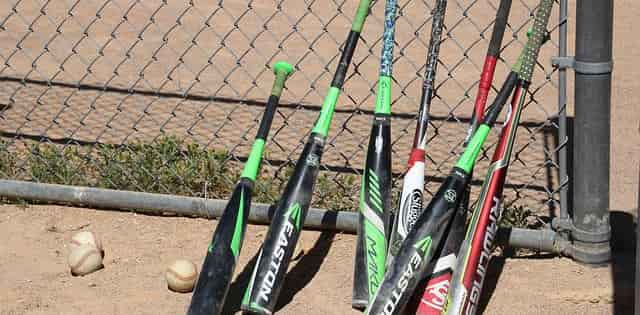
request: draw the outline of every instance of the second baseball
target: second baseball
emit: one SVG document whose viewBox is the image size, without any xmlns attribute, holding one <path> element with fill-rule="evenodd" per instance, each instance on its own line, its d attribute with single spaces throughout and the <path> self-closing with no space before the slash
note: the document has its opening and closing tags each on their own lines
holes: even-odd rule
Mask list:
<svg viewBox="0 0 640 315">
<path fill-rule="evenodd" d="M 181 259 L 173 262 L 167 269 L 165 275 L 168 286 L 170 290 L 181 293 L 187 293 L 192 291 L 194 287 L 197 276 L 197 270 L 196 266 L 193 262 L 186 260 Z"/>
<path fill-rule="evenodd" d="M 93 272 L 102 268 L 103 267 L 102 256 L 101 252 L 95 247 L 88 244 L 84 244 L 72 250 L 68 258 L 68 262 L 72 275 L 77 276 L 83 276 Z"/>
<path fill-rule="evenodd" d="M 102 256 L 104 256 L 103 248 L 100 240 L 96 236 L 93 232 L 87 231 L 81 231 L 72 236 L 71 240 L 69 244 L 70 250 L 72 251 L 84 244 L 92 245 L 96 248 L 101 252 Z"/>
</svg>

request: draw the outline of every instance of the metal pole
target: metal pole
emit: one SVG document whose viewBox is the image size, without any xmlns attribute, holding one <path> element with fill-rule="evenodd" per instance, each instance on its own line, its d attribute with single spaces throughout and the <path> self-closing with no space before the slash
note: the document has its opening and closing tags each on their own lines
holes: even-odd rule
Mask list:
<svg viewBox="0 0 640 315">
<path fill-rule="evenodd" d="M 569 217 L 568 213 L 569 205 L 568 184 L 569 180 L 568 176 L 567 153 L 568 140 L 567 133 L 566 105 L 567 93 L 567 69 L 560 66 L 558 76 L 558 103 L 559 109 L 558 122 L 559 126 L 558 135 L 558 142 L 560 149 L 558 153 L 560 178 L 560 205 L 559 218 L 566 221 Z M 559 37 L 558 56 L 561 58 L 567 58 L 567 35 L 568 29 L 567 24 L 568 8 L 567 0 L 560 0 L 559 25 Z"/>
<path fill-rule="evenodd" d="M 535 230 L 519 228 L 503 229 L 499 232 L 507 233 L 507 241 L 503 242 L 514 248 L 523 248 L 558 254 L 571 257 L 573 256 L 573 245 L 561 235 L 552 230 L 548 229 Z M 500 238 L 504 238 L 501 234 Z"/>
<path fill-rule="evenodd" d="M 610 126 L 611 88 L 613 0 L 581 0 L 576 3 L 576 53 L 574 66 L 575 74 L 575 126 L 573 152 L 574 163 L 573 170 L 573 219 L 574 259 L 586 263 L 600 263 L 608 261 L 611 255 L 610 245 L 609 202 Z"/>
<path fill-rule="evenodd" d="M 227 203 L 227 200 L 219 200 L 161 194 L 62 185 L 9 180 L 0 180 L 0 196 L 19 199 L 40 201 L 90 207 L 94 208 L 128 210 L 133 212 L 156 215 L 174 215 L 213 218 L 220 217 Z M 357 222 L 356 212 L 330 211 L 312 208 L 308 214 L 304 224 L 305 228 L 343 231 L 355 233 Z M 248 220 L 253 223 L 269 224 L 271 216 L 270 205 L 253 202 Z"/>
<path fill-rule="evenodd" d="M 0 180 L 0 196 L 6 197 L 91 207 L 93 208 L 127 210 L 138 213 L 154 215 L 177 215 L 194 217 L 219 218 L 228 201 L 170 195 L 74 186 L 61 185 L 9 180 Z M 554 231 L 546 230 L 529 230 L 516 228 L 506 229 L 501 228 L 498 232 L 501 243 L 507 243 L 512 246 L 562 254 L 566 254 L 569 249 L 565 241 L 557 237 Z M 358 212 L 336 211 L 315 208 L 311 208 L 304 223 L 304 227 L 308 229 L 334 230 L 349 233 L 357 233 Z M 270 204 L 252 203 L 249 219 L 250 223 L 265 224 L 270 224 Z"/>
</svg>

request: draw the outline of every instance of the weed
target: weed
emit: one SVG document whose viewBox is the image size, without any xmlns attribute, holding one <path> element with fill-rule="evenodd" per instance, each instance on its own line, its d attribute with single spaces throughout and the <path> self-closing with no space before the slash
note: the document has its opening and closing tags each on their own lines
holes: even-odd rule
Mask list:
<svg viewBox="0 0 640 315">
<path fill-rule="evenodd" d="M 196 143 L 187 143 L 175 137 L 161 137 L 150 143 L 132 143 L 118 146 L 102 144 L 95 147 L 65 146 L 48 143 L 37 143 L 30 145 L 23 172 L 28 175 L 26 179 L 37 182 L 70 185 L 88 186 L 113 189 L 150 192 L 221 199 L 227 199 L 238 179 L 243 164 L 233 161 L 226 151 L 209 149 Z M 336 210 L 344 210 L 353 211 L 357 205 L 357 179 L 356 175 L 321 172 L 317 179 L 312 206 Z M 273 204 L 277 201 L 294 169 L 292 163 L 277 167 L 262 167 L 254 189 L 253 201 Z M 0 142 L 0 175 L 4 178 L 18 179 L 19 172 L 16 165 L 18 160 L 12 152 L 8 151 L 8 142 Z"/>
<path fill-rule="evenodd" d="M 516 207 L 505 208 L 500 219 L 499 226 L 507 228 L 512 228 L 510 227 L 519 228 L 531 228 L 530 218 L 534 215 L 532 211 L 521 206 L 514 206 Z"/>
<path fill-rule="evenodd" d="M 119 146 L 109 145 L 99 145 L 95 147 L 64 146 L 47 143 L 39 143 L 28 145 L 27 159 L 21 159 L 16 151 L 10 149 L 9 142 L 0 140 L 0 177 L 10 179 L 25 179 L 37 182 L 70 185 L 90 186 L 113 189 L 139 191 L 211 198 L 216 199 L 227 199 L 238 179 L 243 164 L 231 159 L 228 152 L 221 150 L 212 150 L 195 143 L 189 143 L 174 137 L 161 137 L 150 143 L 133 143 Z M 321 171 L 318 176 L 311 206 L 338 211 L 357 211 L 359 188 L 359 176 Z M 254 187 L 253 201 L 272 204 L 277 202 L 294 169 L 294 165 L 290 163 L 277 167 L 264 165 Z M 533 215 L 532 211 L 520 206 L 505 208 L 499 224 L 503 227 L 531 227 L 530 220 Z M 392 206 L 397 205 L 400 185 L 395 185 L 392 195 Z M 26 160 L 25 165 L 17 165 L 20 160 Z M 26 174 L 28 178 L 21 178 L 19 174 Z"/>
</svg>

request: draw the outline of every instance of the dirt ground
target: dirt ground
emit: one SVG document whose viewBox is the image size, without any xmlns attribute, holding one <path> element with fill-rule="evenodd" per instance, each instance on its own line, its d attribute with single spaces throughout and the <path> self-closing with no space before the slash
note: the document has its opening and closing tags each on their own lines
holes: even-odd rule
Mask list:
<svg viewBox="0 0 640 315">
<path fill-rule="evenodd" d="M 190 294 L 173 293 L 166 288 L 163 271 L 173 259 L 188 258 L 200 265 L 216 221 L 202 219 L 146 216 L 127 212 L 116 212 L 57 206 L 23 206 L 5 205 L 0 208 L 0 285 L 3 289 L 0 295 L 0 314 L 183 314 L 189 302 Z M 485 314 L 614 314 L 631 314 L 633 287 L 631 274 L 633 269 L 632 254 L 620 252 L 611 267 L 592 268 L 577 264 L 568 259 L 535 255 L 527 257 L 495 258 L 486 285 Z M 279 314 L 359 314 L 350 309 L 353 255 L 356 236 L 326 232 L 304 231 L 300 249 L 305 252 L 290 268 L 285 287 L 279 301 Z M 78 230 L 91 230 L 101 238 L 105 248 L 105 269 L 83 277 L 71 277 L 66 262 L 70 237 Z M 250 267 L 266 231 L 265 226 L 249 226 L 240 261 L 227 303 L 227 314 L 236 312 L 250 272 Z"/>
</svg>

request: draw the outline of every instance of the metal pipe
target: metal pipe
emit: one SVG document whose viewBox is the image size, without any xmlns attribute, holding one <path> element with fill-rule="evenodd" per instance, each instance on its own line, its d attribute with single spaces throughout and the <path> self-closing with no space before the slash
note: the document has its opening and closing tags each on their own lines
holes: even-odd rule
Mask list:
<svg viewBox="0 0 640 315">
<path fill-rule="evenodd" d="M 195 217 L 216 218 L 221 215 L 227 202 L 223 200 L 219 200 L 159 194 L 62 185 L 9 180 L 0 180 L 0 195 L 6 197 L 92 207 L 93 208 L 127 210 L 139 213 L 155 215 L 177 215 Z M 498 241 L 503 243 L 508 242 L 509 246 L 558 253 L 566 253 L 565 247 L 559 245 L 555 232 L 550 230 L 530 230 L 517 228 L 507 229 L 500 228 L 498 232 Z M 304 223 L 305 228 L 312 229 L 335 230 L 350 233 L 356 233 L 358 216 L 358 212 L 334 211 L 315 208 L 311 208 Z M 265 224 L 270 224 L 270 206 L 262 203 L 252 203 L 249 219 L 250 223 Z"/>
<path fill-rule="evenodd" d="M 608 261 L 611 256 L 610 241 L 609 204 L 610 125 L 611 88 L 613 0 L 583 0 L 576 3 L 576 53 L 574 66 L 575 74 L 575 121 L 573 153 L 574 162 L 573 171 L 573 227 L 572 236 L 574 240 L 575 259 L 585 263 L 600 263 Z"/>
<path fill-rule="evenodd" d="M 558 117 L 558 144 L 560 148 L 558 153 L 559 165 L 560 187 L 560 205 L 559 218 L 564 220 L 568 218 L 569 201 L 568 186 L 569 181 L 567 159 L 568 138 L 567 133 L 566 105 L 567 99 L 567 69 L 561 66 L 558 70 L 558 107 L 559 112 Z M 567 28 L 568 7 L 567 0 L 560 0 L 559 21 L 559 38 L 558 55 L 561 59 L 567 57 L 567 38 L 568 26 Z"/>
<path fill-rule="evenodd" d="M 507 233 L 506 242 L 509 246 L 516 248 L 525 248 L 545 252 L 553 253 L 568 256 L 573 256 L 573 251 L 572 244 L 554 231 L 550 229 L 533 230 L 518 228 L 513 228 L 502 233 Z"/>
<path fill-rule="evenodd" d="M 95 208 L 129 210 L 135 212 L 147 214 L 191 216 L 209 218 L 216 218 L 221 215 L 228 201 L 160 194 L 63 185 L 49 184 L 9 180 L 0 180 L 0 195 L 6 197 L 66 204 L 70 204 Z M 312 229 L 335 230 L 355 233 L 357 222 L 356 213 L 330 211 L 312 208 L 308 214 L 304 226 Z M 270 205 L 259 203 L 252 203 L 249 221 L 253 223 L 264 224 L 270 224 Z"/>
</svg>

